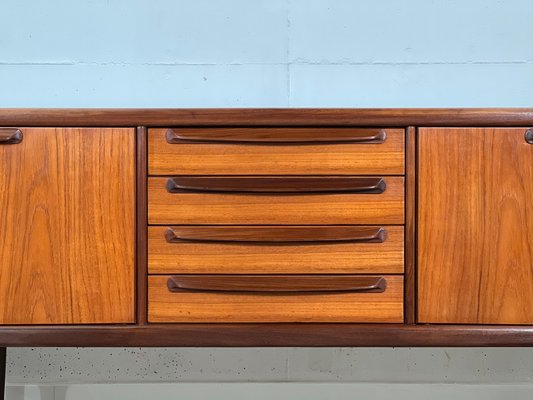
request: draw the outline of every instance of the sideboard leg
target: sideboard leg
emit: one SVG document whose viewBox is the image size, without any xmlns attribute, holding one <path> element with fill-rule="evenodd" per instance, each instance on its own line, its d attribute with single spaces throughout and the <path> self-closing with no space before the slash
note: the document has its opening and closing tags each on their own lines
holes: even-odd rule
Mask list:
<svg viewBox="0 0 533 400">
<path fill-rule="evenodd" d="M 0 347 L 0 400 L 4 400 L 5 392 L 5 385 L 6 365 L 6 348 L 4 347 Z"/>
</svg>

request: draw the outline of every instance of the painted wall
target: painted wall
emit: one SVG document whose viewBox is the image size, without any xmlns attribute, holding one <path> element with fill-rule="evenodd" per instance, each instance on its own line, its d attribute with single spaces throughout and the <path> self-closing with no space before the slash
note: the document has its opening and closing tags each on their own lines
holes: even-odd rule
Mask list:
<svg viewBox="0 0 533 400">
<path fill-rule="evenodd" d="M 0 107 L 208 107 L 315 106 L 319 107 L 528 106 L 533 105 L 533 5 L 531 0 L 379 0 L 365 1 L 343 0 L 82 0 L 0 0 Z"/>
<path fill-rule="evenodd" d="M 411 0 L 402 2 L 391 0 L 210 0 L 91 0 L 79 1 L 0 0 L 0 107 L 419 107 L 533 106 L 533 2 L 529 0 Z M 8 382 L 14 384 L 163 381 L 198 382 L 285 382 L 401 382 L 530 383 L 533 378 L 533 349 L 286 349 L 9 349 Z"/>
</svg>

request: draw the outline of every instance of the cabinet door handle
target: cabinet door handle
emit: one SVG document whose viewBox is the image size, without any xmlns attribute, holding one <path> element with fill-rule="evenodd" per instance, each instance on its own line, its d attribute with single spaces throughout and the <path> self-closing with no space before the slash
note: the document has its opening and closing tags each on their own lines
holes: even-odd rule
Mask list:
<svg viewBox="0 0 533 400">
<path fill-rule="evenodd" d="M 21 142 L 23 138 L 23 134 L 21 130 L 20 129 L 8 128 L 0 128 L 0 145 L 17 144 Z"/>
<path fill-rule="evenodd" d="M 527 143 L 532 144 L 533 144 L 533 128 L 529 128 L 531 129 L 527 129 L 525 133 L 525 139 Z"/>
<path fill-rule="evenodd" d="M 381 276 L 336 275 L 172 275 L 167 282 L 169 292 L 193 291 L 210 292 L 268 292 L 272 293 L 333 292 L 369 292 L 380 293 L 385 291 L 387 284 L 385 278 Z"/>
<path fill-rule="evenodd" d="M 342 243 L 382 243 L 386 240 L 387 232 L 383 227 L 374 226 L 255 226 L 179 226 L 168 228 L 165 233 L 167 243 L 197 242 L 214 243 L 243 243 L 247 245 L 294 245 L 315 243 L 319 244 Z"/>
<path fill-rule="evenodd" d="M 386 133 L 385 129 L 366 128 L 277 128 L 182 128 L 168 129 L 165 134 L 168 144 L 193 143 L 211 143 L 269 145 L 312 144 L 341 144 L 358 143 L 379 144 L 386 141 Z"/>
<path fill-rule="evenodd" d="M 198 192 L 247 193 L 260 194 L 297 194 L 306 193 L 310 194 L 317 193 L 338 193 L 381 194 L 386 190 L 386 183 L 383 177 L 315 177 L 311 176 L 293 177 L 250 177 L 246 176 L 224 177 L 194 177 L 182 176 L 169 178 L 166 187 L 168 192 L 172 193 L 189 192 L 187 191 Z"/>
</svg>

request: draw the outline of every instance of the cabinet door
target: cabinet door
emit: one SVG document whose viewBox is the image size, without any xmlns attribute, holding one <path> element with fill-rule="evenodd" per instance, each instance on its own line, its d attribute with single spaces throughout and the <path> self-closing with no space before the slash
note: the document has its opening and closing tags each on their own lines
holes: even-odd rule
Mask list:
<svg viewBox="0 0 533 400">
<path fill-rule="evenodd" d="M 70 128 L 21 128 L 22 140 L 18 143 L 0 145 L 0 324 L 56 324 L 125 323 L 134 321 L 134 250 L 135 246 L 134 223 L 135 212 L 134 129 Z M 10 132 L 4 128 L 3 134 L 4 140 Z"/>
<path fill-rule="evenodd" d="M 514 324 L 533 324 L 533 146 L 526 141 L 526 128 L 424 128 L 419 130 L 418 265 L 418 322 L 431 323 Z"/>
</svg>

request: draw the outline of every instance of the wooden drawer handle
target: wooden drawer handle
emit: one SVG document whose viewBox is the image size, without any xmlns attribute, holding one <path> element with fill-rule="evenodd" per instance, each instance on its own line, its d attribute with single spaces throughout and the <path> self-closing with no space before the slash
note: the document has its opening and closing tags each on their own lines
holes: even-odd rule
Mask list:
<svg viewBox="0 0 533 400">
<path fill-rule="evenodd" d="M 531 128 L 526 130 L 525 137 L 526 142 L 530 144 L 533 144 L 533 128 L 532 130 Z"/>
<path fill-rule="evenodd" d="M 9 128 L 0 128 L 0 145 L 17 144 L 21 142 L 23 138 L 23 134 L 21 130 L 17 129 Z"/>
<path fill-rule="evenodd" d="M 168 278 L 167 285 L 170 292 L 190 291 L 223 292 L 268 292 L 272 293 L 281 292 L 286 293 L 317 292 L 367 292 L 380 293 L 386 290 L 386 281 L 384 277 L 377 276 L 340 275 L 336 276 L 326 275 L 175 275 Z"/>
<path fill-rule="evenodd" d="M 385 129 L 365 128 L 325 128 L 321 129 L 291 128 L 223 128 L 178 128 L 166 130 L 166 139 L 169 144 L 190 143 L 211 143 L 267 145 L 324 144 L 344 144 L 353 143 L 382 144 L 386 139 L 386 133 Z"/>
<path fill-rule="evenodd" d="M 315 243 L 344 243 L 348 242 L 355 243 L 382 243 L 386 240 L 387 232 L 383 227 L 337 226 L 181 226 L 177 227 L 169 227 L 164 234 L 168 243 L 193 242 L 262 244 L 267 245 L 291 245 Z"/>
<path fill-rule="evenodd" d="M 329 193 L 349 193 L 372 194 L 381 194 L 386 190 L 386 183 L 383 177 L 314 177 L 310 176 L 296 177 L 250 177 L 246 176 L 226 177 L 194 177 L 182 176 L 168 179 L 166 187 L 169 193 L 178 193 L 187 191 L 200 192 L 225 192 L 271 194 Z"/>
</svg>

